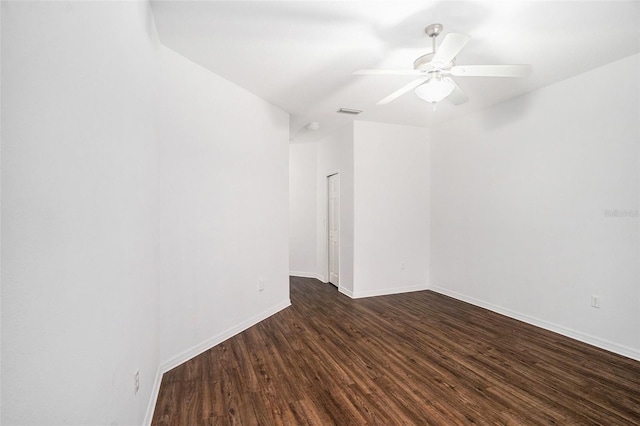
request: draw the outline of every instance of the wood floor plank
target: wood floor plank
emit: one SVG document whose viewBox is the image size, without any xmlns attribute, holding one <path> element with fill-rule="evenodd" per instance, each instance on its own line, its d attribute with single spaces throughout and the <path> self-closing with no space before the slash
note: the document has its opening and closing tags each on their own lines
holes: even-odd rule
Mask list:
<svg viewBox="0 0 640 426">
<path fill-rule="evenodd" d="M 291 282 L 292 306 L 164 374 L 153 418 L 153 425 L 421 425 L 459 425 L 480 424 L 511 425 L 565 424 L 640 425 L 640 363 L 465 303 L 428 291 L 353 300 L 339 293 L 333 286 L 311 279 L 292 277 Z"/>
</svg>

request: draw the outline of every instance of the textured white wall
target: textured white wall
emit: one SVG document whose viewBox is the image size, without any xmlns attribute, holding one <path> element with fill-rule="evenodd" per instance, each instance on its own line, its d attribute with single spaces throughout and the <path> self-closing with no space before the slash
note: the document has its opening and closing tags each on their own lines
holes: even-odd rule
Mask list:
<svg viewBox="0 0 640 426">
<path fill-rule="evenodd" d="M 317 180 L 317 143 L 303 143 L 301 144 L 290 144 L 289 149 L 289 174 L 289 266 L 290 274 L 295 276 L 316 277 L 321 276 L 317 270 L 316 242 L 317 230 L 317 196 L 316 192 Z"/>
<path fill-rule="evenodd" d="M 429 134 L 427 129 L 401 125 L 356 121 L 354 127 L 354 297 L 361 297 L 418 290 L 427 288 L 429 264 Z"/>
<path fill-rule="evenodd" d="M 146 2 L 4 2 L 2 11 L 2 423 L 38 425 L 140 424 L 144 416 L 158 363 L 156 304 L 157 262 L 156 258 L 158 153 L 154 129 L 157 77 L 154 30 Z M 134 396 L 133 375 L 139 367 L 141 380 L 139 393 Z"/>
<path fill-rule="evenodd" d="M 161 48 L 161 97 L 159 118 L 160 164 L 160 262 L 159 271 L 160 293 L 160 359 L 162 368 L 178 364 L 289 304 L 288 199 L 288 164 L 289 156 L 288 115 L 252 94 L 186 59 L 167 48 Z M 258 292 L 258 282 L 264 280 L 264 291 Z"/>
<path fill-rule="evenodd" d="M 485 110 L 432 128 L 432 207 L 431 284 L 439 290 L 632 357 L 640 358 L 640 306 L 638 217 L 639 167 L 638 159 L 639 131 L 639 55 L 635 55 Z M 591 308 L 591 295 L 600 295 L 601 309 Z"/>
</svg>

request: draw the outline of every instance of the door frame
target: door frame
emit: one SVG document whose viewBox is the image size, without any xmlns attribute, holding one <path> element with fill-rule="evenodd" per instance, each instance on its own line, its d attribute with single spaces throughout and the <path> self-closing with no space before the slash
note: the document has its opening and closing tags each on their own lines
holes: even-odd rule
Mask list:
<svg viewBox="0 0 640 426">
<path fill-rule="evenodd" d="M 333 171 L 326 173 L 325 180 L 326 206 L 325 213 L 326 211 L 326 233 L 325 238 L 327 249 L 327 282 L 340 288 L 340 279 L 341 273 L 340 256 L 342 239 L 341 234 L 340 212 L 342 207 L 341 204 L 341 183 L 340 170 L 336 171 Z M 337 247 L 338 269 L 338 284 L 331 283 L 331 276 L 330 257 L 331 251 L 330 232 L 331 232 L 329 220 L 330 214 L 330 198 L 329 177 L 337 175 L 339 184 L 338 195 L 338 202 L 339 208 L 337 217 L 335 219 L 338 224 L 338 243 Z"/>
</svg>

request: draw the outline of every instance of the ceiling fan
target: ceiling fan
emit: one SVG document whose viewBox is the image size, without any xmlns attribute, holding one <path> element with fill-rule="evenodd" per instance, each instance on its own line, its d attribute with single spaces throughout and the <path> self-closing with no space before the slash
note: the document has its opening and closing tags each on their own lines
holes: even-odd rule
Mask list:
<svg viewBox="0 0 640 426">
<path fill-rule="evenodd" d="M 377 104 L 386 104 L 392 101 L 413 89 L 418 97 L 434 104 L 446 98 L 456 106 L 470 100 L 450 76 L 461 77 L 469 76 L 480 77 L 528 77 L 531 73 L 531 65 L 455 65 L 456 56 L 469 41 L 471 37 L 463 34 L 453 33 L 448 33 L 436 51 L 436 39 L 443 29 L 442 24 L 431 24 L 425 28 L 425 32 L 432 40 L 432 52 L 421 56 L 415 60 L 413 69 L 400 70 L 366 69 L 355 71 L 354 74 L 361 75 L 415 75 L 420 77 L 380 100 Z"/>
</svg>

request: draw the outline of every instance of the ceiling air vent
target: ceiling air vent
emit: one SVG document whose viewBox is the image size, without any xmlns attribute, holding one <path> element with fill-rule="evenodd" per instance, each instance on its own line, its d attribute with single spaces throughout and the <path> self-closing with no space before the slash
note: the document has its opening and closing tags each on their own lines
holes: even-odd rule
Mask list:
<svg viewBox="0 0 640 426">
<path fill-rule="evenodd" d="M 346 108 L 340 108 L 337 112 L 339 113 L 356 115 L 360 114 L 362 112 L 361 110 Z"/>
</svg>

